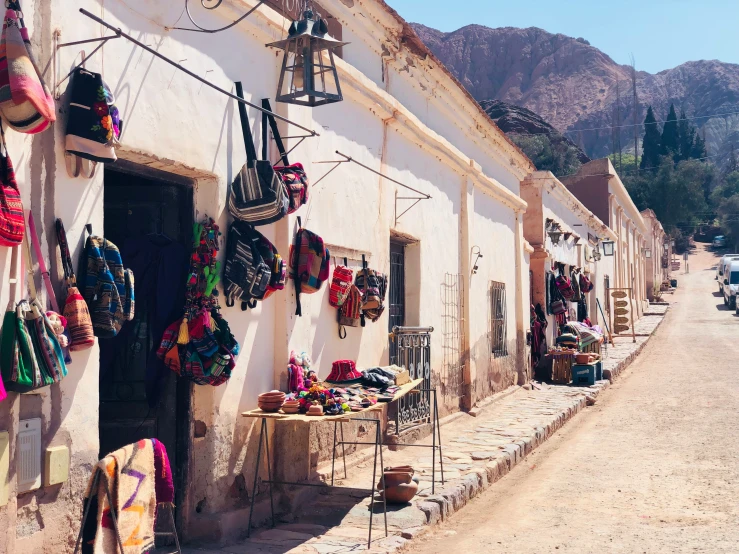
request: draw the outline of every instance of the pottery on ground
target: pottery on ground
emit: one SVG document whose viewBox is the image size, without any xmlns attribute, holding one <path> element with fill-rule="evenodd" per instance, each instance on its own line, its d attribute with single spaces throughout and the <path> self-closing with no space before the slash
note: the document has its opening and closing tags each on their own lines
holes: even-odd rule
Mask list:
<svg viewBox="0 0 739 554">
<path fill-rule="evenodd" d="M 411 482 L 396 485 L 388 488 L 383 493 L 387 503 L 396 504 L 408 503 L 416 494 L 418 492 L 419 484 L 411 479 Z"/>
</svg>

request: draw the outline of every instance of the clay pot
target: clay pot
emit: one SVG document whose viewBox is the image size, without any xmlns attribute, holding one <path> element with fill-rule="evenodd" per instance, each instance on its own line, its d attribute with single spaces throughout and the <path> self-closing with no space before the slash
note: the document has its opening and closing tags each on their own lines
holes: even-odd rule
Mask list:
<svg viewBox="0 0 739 554">
<path fill-rule="evenodd" d="M 258 406 L 262 411 L 269 412 L 277 412 L 282 406 L 285 399 L 285 393 L 278 391 L 271 391 L 271 392 L 260 394 L 258 398 Z"/>
<path fill-rule="evenodd" d="M 586 364 L 590 363 L 591 357 L 591 355 L 587 353 L 580 353 L 576 355 L 576 363 L 579 364 Z"/>
<path fill-rule="evenodd" d="M 300 408 L 300 403 L 295 400 L 290 400 L 285 402 L 282 406 L 282 411 L 287 414 L 294 414 L 299 412 Z"/>
<path fill-rule="evenodd" d="M 396 485 L 388 488 L 384 493 L 386 502 L 392 504 L 401 504 L 408 503 L 416 494 L 418 492 L 419 484 L 412 480 L 410 482 Z"/>
</svg>

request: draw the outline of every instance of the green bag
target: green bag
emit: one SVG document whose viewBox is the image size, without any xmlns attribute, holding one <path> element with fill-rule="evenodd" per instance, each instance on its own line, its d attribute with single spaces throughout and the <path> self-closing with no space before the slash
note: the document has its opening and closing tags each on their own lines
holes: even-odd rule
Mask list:
<svg viewBox="0 0 739 554">
<path fill-rule="evenodd" d="M 13 307 L 17 294 L 17 279 L 13 278 L 17 272 L 17 247 L 12 255 L 11 268 L 10 301 L 3 321 L 2 336 L 0 340 L 0 362 L 2 377 L 6 390 L 18 392 L 28 392 L 41 387 L 50 385 L 61 380 L 67 373 L 63 352 L 55 335 L 51 324 L 36 296 L 36 291 L 31 270 L 29 284 L 31 300 L 23 300 Z M 30 249 L 25 238 L 24 247 L 28 268 L 32 267 Z"/>
</svg>

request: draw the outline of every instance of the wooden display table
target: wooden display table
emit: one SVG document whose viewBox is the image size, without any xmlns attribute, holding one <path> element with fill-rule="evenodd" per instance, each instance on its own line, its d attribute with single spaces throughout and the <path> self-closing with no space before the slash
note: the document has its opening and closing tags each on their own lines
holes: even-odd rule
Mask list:
<svg viewBox="0 0 739 554">
<path fill-rule="evenodd" d="M 381 473 L 384 477 L 384 466 L 382 450 L 383 445 L 381 429 L 381 421 L 379 417 L 366 417 L 382 411 L 383 404 L 395 402 L 408 395 L 429 392 L 433 393 L 432 435 L 434 440 L 432 445 L 405 444 L 401 443 L 397 445 L 432 448 L 432 495 L 435 491 L 436 450 L 438 449 L 442 481 L 444 485 L 443 463 L 436 389 L 417 389 L 425 381 L 421 377 L 400 387 L 390 402 L 380 402 L 363 410 L 336 415 L 310 416 L 303 414 L 292 414 L 263 412 L 260 408 L 241 413 L 243 417 L 261 419 L 260 431 L 247 533 L 247 538 L 250 534 L 260 465 L 262 454 L 262 445 L 264 441 L 267 462 L 268 480 L 262 482 L 269 484 L 270 503 L 273 527 L 275 520 L 273 497 L 273 485 L 307 486 L 312 487 L 334 487 L 334 470 L 337 446 L 342 444 L 345 478 L 346 476 L 346 461 L 344 447 L 346 444 L 375 446 L 374 461 L 371 488 L 366 491 L 371 493 L 370 518 L 368 536 L 368 548 L 371 548 L 371 541 L 375 496 L 377 492 L 377 464 L 379 455 Z M 330 485 L 318 483 L 273 481 L 267 429 L 267 420 L 273 420 L 275 425 L 285 422 L 302 422 L 310 424 L 315 422 L 334 421 L 332 458 L 332 477 Z M 373 423 L 376 425 L 374 442 L 343 441 L 343 424 L 351 422 Z M 386 537 L 388 536 L 387 523 L 387 510 L 386 501 L 383 494 L 383 511 Z M 337 442 L 337 429 L 341 427 L 341 440 Z"/>
</svg>

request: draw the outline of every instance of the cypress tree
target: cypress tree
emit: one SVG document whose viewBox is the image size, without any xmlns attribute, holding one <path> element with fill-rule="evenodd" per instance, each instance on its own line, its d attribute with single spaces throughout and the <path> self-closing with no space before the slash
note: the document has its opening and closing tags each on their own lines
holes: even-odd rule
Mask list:
<svg viewBox="0 0 739 554">
<path fill-rule="evenodd" d="M 679 147 L 677 156 L 675 158 L 676 162 L 689 159 L 693 148 L 696 132 L 695 128 L 687 119 L 684 110 L 681 110 L 680 119 L 678 123 L 678 133 Z"/>
<path fill-rule="evenodd" d="M 661 140 L 661 154 L 664 156 L 676 156 L 679 152 L 679 144 L 678 131 L 677 116 L 675 111 L 674 104 L 671 103 L 669 113 L 664 125 Z"/>
<path fill-rule="evenodd" d="M 642 146 L 643 150 L 640 166 L 641 169 L 653 168 L 659 166 L 660 159 L 661 141 L 660 133 L 652 107 L 649 105 L 646 117 L 644 121 L 645 133 Z"/>
<path fill-rule="evenodd" d="M 702 160 L 707 156 L 707 152 L 705 143 L 704 139 L 700 136 L 697 132 L 695 138 L 691 151 L 690 159 Z"/>
</svg>

